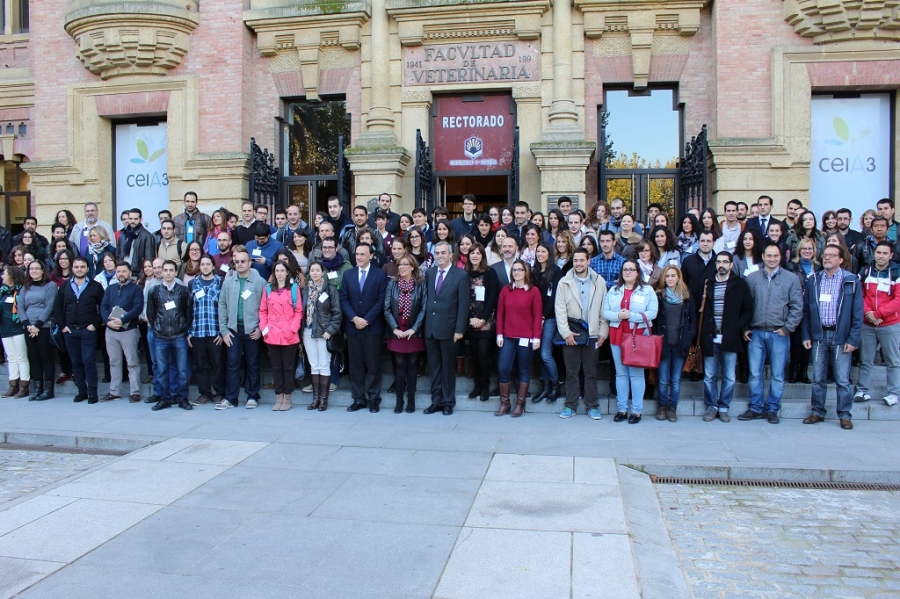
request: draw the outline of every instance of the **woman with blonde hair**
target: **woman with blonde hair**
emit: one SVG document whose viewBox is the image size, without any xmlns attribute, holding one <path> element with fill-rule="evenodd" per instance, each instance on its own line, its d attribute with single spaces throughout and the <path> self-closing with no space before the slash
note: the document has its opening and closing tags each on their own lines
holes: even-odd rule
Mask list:
<svg viewBox="0 0 900 599">
<path fill-rule="evenodd" d="M 572 259 L 576 248 L 573 237 L 570 231 L 564 230 L 559 233 L 555 242 L 555 264 L 561 271 L 564 276 L 572 267 Z"/>
<path fill-rule="evenodd" d="M 695 304 L 684 281 L 681 271 L 677 266 L 668 265 L 663 269 L 657 290 L 658 310 L 653 326 L 654 334 L 663 335 L 662 350 L 658 370 L 658 404 L 656 419 L 677 422 L 677 406 L 680 393 L 680 382 L 685 360 L 696 333 L 698 324 L 695 309 Z"/>
</svg>

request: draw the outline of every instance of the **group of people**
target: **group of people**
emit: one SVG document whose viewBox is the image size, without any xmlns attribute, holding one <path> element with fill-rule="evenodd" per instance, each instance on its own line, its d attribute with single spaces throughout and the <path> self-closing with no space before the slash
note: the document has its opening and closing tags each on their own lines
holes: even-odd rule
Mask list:
<svg viewBox="0 0 900 599">
<path fill-rule="evenodd" d="M 67 210 L 59 211 L 50 241 L 39 235 L 31 216 L 17 239 L 0 230 L 0 247 L 10 256 L 0 289 L 0 334 L 9 361 L 10 395 L 40 401 L 54 397 L 54 386 L 72 377 L 77 388 L 76 401 L 119 400 L 126 368 L 131 402 L 152 402 L 154 410 L 210 404 L 221 410 L 237 407 L 242 383 L 248 409 L 259 405 L 261 353 L 270 358 L 277 411 L 290 410 L 299 360 L 310 377 L 311 410 L 324 410 L 343 370 L 348 373 L 353 401 L 348 411 L 380 410 L 382 387 L 381 355 L 385 347 L 392 358 L 397 413 L 416 411 L 416 386 L 422 362 L 427 361 L 432 398 L 424 413 L 453 413 L 457 378 L 468 373 L 474 381 L 471 399 L 500 395 L 497 416 L 524 414 L 535 360 L 544 383 L 532 402 L 566 400 L 559 417 L 573 417 L 582 399 L 591 418 L 599 419 L 598 362 L 611 360 L 610 390 L 617 398 L 616 422 L 641 420 L 645 394 L 658 396 L 657 420 L 675 421 L 683 366 L 695 340 L 702 355 L 707 420 L 728 422 L 735 381 L 750 382 L 750 407 L 739 420 L 765 419 L 776 424 L 785 381 L 812 383 L 811 424 L 823 420 L 826 382 L 836 381 L 841 428 L 852 428 L 852 400 L 868 401 L 872 359 L 879 344 L 888 370 L 888 405 L 900 396 L 900 276 L 892 201 L 879 200 L 876 214 L 864 215 L 862 232 L 852 231 L 850 209 L 825 214 L 821 231 L 814 214 L 792 199 L 785 220 L 774 219 L 772 198 L 762 195 L 752 207 L 726 201 L 722 221 L 712 209 L 688 211 L 675 228 L 660 205 L 651 204 L 646 222 L 638 223 L 620 198 L 581 212 L 564 196 L 546 216 L 523 203 L 478 215 L 475 196 L 462 196 L 462 215 L 450 221 L 446 207 L 400 215 L 391 211 L 392 196 L 382 193 L 373 214 L 361 204 L 347 214 L 337 196 L 308 224 L 295 205 L 277 213 L 271 226 L 266 205 L 242 204 L 241 218 L 222 208 L 208 215 L 199 210 L 197 194 L 188 191 L 180 214 L 160 213 L 160 230 L 150 233 L 138 208 L 124 211 L 119 231 L 99 219 L 97 205 L 86 203 L 81 223 Z M 630 364 L 627 356 L 638 335 L 660 334 L 663 348 L 655 374 Z M 108 363 L 109 392 L 100 399 L 95 354 L 99 347 Z M 154 394 L 141 399 L 139 348 L 144 346 Z M 849 382 L 851 354 L 859 348 L 860 373 L 855 396 Z M 56 380 L 52 346 L 58 350 L 62 375 Z M 764 393 L 763 370 L 768 360 L 770 385 Z M 189 378 L 198 386 L 198 396 L 188 398 Z M 496 367 L 499 385 L 491 390 L 490 378 Z"/>
</svg>

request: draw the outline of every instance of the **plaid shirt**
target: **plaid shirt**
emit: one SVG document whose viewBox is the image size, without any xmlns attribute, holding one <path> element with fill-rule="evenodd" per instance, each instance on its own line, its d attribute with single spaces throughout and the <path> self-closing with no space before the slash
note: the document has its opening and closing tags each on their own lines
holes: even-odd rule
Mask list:
<svg viewBox="0 0 900 599">
<path fill-rule="evenodd" d="M 188 333 L 192 337 L 215 337 L 219 335 L 218 307 L 222 281 L 218 275 L 214 275 L 213 283 L 206 288 L 202 285 L 200 276 L 195 277 L 191 282 L 191 294 L 193 302 L 193 321 Z M 205 290 L 204 296 L 198 299 L 197 292 Z"/>
<path fill-rule="evenodd" d="M 843 271 L 839 268 L 831 278 L 823 271 L 819 288 L 819 311 L 822 327 L 836 327 L 837 311 L 842 289 L 843 275 Z M 822 301 L 822 295 L 830 295 L 830 301 Z"/>
<path fill-rule="evenodd" d="M 591 268 L 601 276 L 609 287 L 615 284 L 618 279 L 622 266 L 625 260 L 624 257 L 618 254 L 614 254 L 612 258 L 606 259 L 602 253 L 591 259 L 589 264 Z"/>
</svg>

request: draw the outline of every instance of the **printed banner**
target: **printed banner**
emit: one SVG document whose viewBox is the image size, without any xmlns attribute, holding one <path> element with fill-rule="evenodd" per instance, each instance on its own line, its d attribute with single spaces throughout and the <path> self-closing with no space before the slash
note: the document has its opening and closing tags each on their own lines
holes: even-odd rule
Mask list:
<svg viewBox="0 0 900 599">
<path fill-rule="evenodd" d="M 123 210 L 136 207 L 141 209 L 145 226 L 152 232 L 159 229 L 158 211 L 170 208 L 169 185 L 167 173 L 167 123 L 160 123 L 155 125 L 119 124 L 115 126 L 115 151 L 116 196 L 113 228 L 119 228 L 118 214 Z"/>
<path fill-rule="evenodd" d="M 811 106 L 811 134 L 810 205 L 820 222 L 823 211 L 847 207 L 853 212 L 855 223 L 866 208 L 875 208 L 877 200 L 890 196 L 890 147 L 891 111 L 889 94 L 868 94 L 857 98 L 836 99 L 829 96 L 813 96 Z"/>
<path fill-rule="evenodd" d="M 464 97 L 436 97 L 436 114 L 433 127 L 434 170 L 438 172 L 457 171 L 496 171 L 509 170 L 511 166 L 514 141 L 514 116 L 510 111 L 510 97 L 503 95 L 483 95 L 483 101 L 464 101 Z"/>
</svg>

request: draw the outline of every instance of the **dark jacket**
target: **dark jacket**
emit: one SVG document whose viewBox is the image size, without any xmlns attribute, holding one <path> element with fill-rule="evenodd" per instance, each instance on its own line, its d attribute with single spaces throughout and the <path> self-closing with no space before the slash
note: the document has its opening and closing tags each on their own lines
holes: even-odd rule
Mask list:
<svg viewBox="0 0 900 599">
<path fill-rule="evenodd" d="M 538 279 L 535 284 L 541 292 L 543 307 L 543 318 L 548 319 L 556 319 L 555 308 L 555 300 L 557 287 L 563 275 L 562 271 L 554 264 L 549 265 L 552 272 L 549 286 Z"/>
<path fill-rule="evenodd" d="M 370 263 L 364 287 L 360 291 L 359 282 L 359 267 L 354 267 L 344 272 L 339 293 L 341 306 L 344 316 L 344 329 L 348 337 L 379 335 L 383 336 L 385 328 L 384 311 L 384 301 L 387 277 L 384 271 Z M 364 329 L 358 329 L 351 320 L 357 316 L 361 317 L 369 323 Z"/>
<path fill-rule="evenodd" d="M 705 281 L 710 278 L 714 277 L 716 273 L 715 260 L 715 252 L 711 253 L 709 261 L 705 265 L 699 253 L 699 252 L 689 255 L 684 258 L 682 262 L 682 272 L 685 283 L 688 287 L 691 296 L 696 298 L 696 304 L 699 309 Z"/>
<path fill-rule="evenodd" d="M 118 306 L 127 312 L 122 318 L 122 327 L 120 331 L 128 330 L 136 323 L 144 308 L 143 290 L 137 284 L 130 283 L 123 285 L 117 283 L 106 288 L 100 309 L 101 318 L 105 324 L 109 320 L 112 309 Z"/>
<path fill-rule="evenodd" d="M 842 277 L 841 292 L 838 302 L 835 335 L 833 341 L 835 345 L 842 345 L 846 343 L 859 348 L 863 314 L 863 291 L 858 276 L 841 268 Z M 824 270 L 806 279 L 806 291 L 803 306 L 803 318 L 801 322 L 801 337 L 803 341 L 817 341 L 823 339 L 823 331 L 820 318 L 819 301 L 819 288 L 824 274 Z"/>
<path fill-rule="evenodd" d="M 399 328 L 399 287 L 396 280 L 390 280 L 387 285 L 384 304 L 384 316 L 387 326 L 387 338 L 397 339 L 392 330 Z M 413 337 L 422 337 L 425 312 L 426 287 L 424 281 L 419 281 L 415 286 L 412 294 L 410 310 L 410 328 L 416 331 Z"/>
<path fill-rule="evenodd" d="M 427 287 L 426 306 L 425 337 L 440 340 L 452 340 L 454 334 L 464 334 L 467 326 L 469 306 L 469 277 L 464 270 L 454 266 L 450 266 L 445 277 L 439 294 L 435 292 L 436 281 L 439 271 L 438 267 L 434 266 L 426 272 L 426 283 Z"/>
<path fill-rule="evenodd" d="M 857 274 L 868 267 L 874 265 L 875 261 L 874 255 L 874 251 L 876 243 L 873 237 L 870 235 L 856 243 L 853 252 L 853 256 L 856 260 Z M 885 240 L 891 243 L 893 250 L 891 261 L 894 263 L 900 263 L 900 253 L 895 243 L 886 237 Z M 850 265 L 842 265 L 846 267 Z"/>
<path fill-rule="evenodd" d="M 205 243 L 208 232 L 212 229 L 211 217 L 198 209 L 193 216 L 193 235 L 192 240 L 198 241 L 202 247 Z M 186 232 L 189 216 L 184 210 L 181 214 L 176 215 L 173 219 L 176 237 L 181 240 L 186 242 Z"/>
<path fill-rule="evenodd" d="M 141 266 L 144 260 L 153 260 L 156 256 L 156 250 L 161 242 L 161 237 L 158 243 L 152 234 L 140 224 L 137 234 L 137 237 L 132 241 L 131 252 L 132 259 L 130 263 L 132 267 L 132 271 L 138 275 L 141 273 Z M 118 247 L 116 253 L 118 261 L 126 261 L 128 256 L 124 251 L 125 239 L 123 234 L 120 238 Z"/>
<path fill-rule="evenodd" d="M 487 321 L 490 325 L 484 330 L 477 330 L 467 324 L 466 336 L 475 338 L 484 337 L 495 338 L 496 311 L 501 289 L 495 269 L 489 268 L 483 274 L 469 272 L 469 298 L 468 319 L 476 318 Z M 476 301 L 476 289 L 474 283 L 479 276 L 484 290 L 484 297 L 482 301 Z"/>
<path fill-rule="evenodd" d="M 682 303 L 680 333 L 678 349 L 683 356 L 687 355 L 688 351 L 694 340 L 697 329 L 697 307 L 692 296 Z M 665 297 L 664 293 L 657 293 L 658 301 L 658 310 L 657 317 L 653 324 L 653 333 L 659 335 L 663 335 L 663 342 L 666 343 L 667 327 L 665 311 Z"/>
<path fill-rule="evenodd" d="M 726 287 L 723 310 L 722 327 L 722 342 L 720 348 L 724 352 L 744 353 L 743 333 L 749 329 L 749 324 L 753 314 L 753 303 L 746 281 L 731 272 Z M 713 303 L 715 278 L 706 281 L 706 299 L 701 324 L 701 335 L 700 339 L 701 351 L 704 357 L 714 356 L 714 337 L 716 333 Z M 697 301 L 702 303 L 702 291 Z"/>
<path fill-rule="evenodd" d="M 148 294 L 147 319 L 156 337 L 166 340 L 174 340 L 186 336 L 191 325 L 193 312 L 192 308 L 193 304 L 189 289 L 185 285 L 176 283 L 170 291 L 163 282 L 155 286 Z M 166 309 L 165 304 L 169 302 L 174 302 L 174 308 Z"/>
<path fill-rule="evenodd" d="M 100 307 L 104 293 L 103 287 L 93 279 L 88 279 L 87 287 L 82 291 L 80 298 L 76 296 L 69 279 L 60 286 L 54 308 L 53 316 L 60 329 L 67 327 L 71 329 L 80 328 L 85 328 L 89 325 L 93 325 L 98 331 L 102 323 L 100 315 Z"/>
<path fill-rule="evenodd" d="M 334 285 L 328 284 L 322 293 L 327 294 L 327 298 L 322 299 L 322 294 L 315 298 L 316 308 L 312 325 L 312 337 L 318 339 L 322 338 L 323 334 L 327 332 L 330 336 L 340 331 L 342 316 L 340 304 L 339 291 Z M 308 306 L 309 299 L 308 287 L 304 287 L 302 291 L 303 305 Z M 304 309 L 304 321 L 301 326 L 304 330 L 308 325 L 308 310 Z"/>
</svg>

